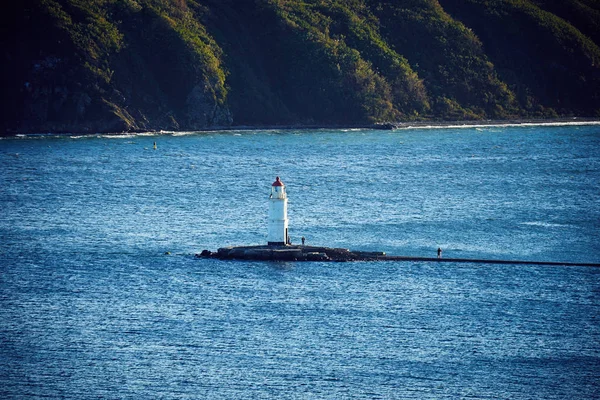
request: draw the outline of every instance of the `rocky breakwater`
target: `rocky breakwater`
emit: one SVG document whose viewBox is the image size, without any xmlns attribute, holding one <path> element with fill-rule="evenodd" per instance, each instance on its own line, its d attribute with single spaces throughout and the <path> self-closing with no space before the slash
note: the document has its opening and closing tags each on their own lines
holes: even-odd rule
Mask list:
<svg viewBox="0 0 600 400">
<path fill-rule="evenodd" d="M 224 260 L 232 260 L 236 259 L 245 260 L 286 261 L 369 261 L 385 259 L 386 256 L 384 252 L 373 252 L 351 251 L 349 249 L 312 246 L 289 246 L 244 246 L 219 248 L 216 252 L 205 250 L 195 256 L 199 258 L 212 258 Z"/>
<path fill-rule="evenodd" d="M 205 250 L 195 256 L 199 258 L 211 258 L 225 260 L 253 260 L 276 261 L 334 261 L 338 262 L 351 261 L 396 261 L 450 263 L 502 264 L 523 265 L 568 266 L 600 267 L 600 263 L 588 263 L 552 261 L 516 260 L 488 259 L 446 258 L 405 256 L 390 256 L 383 252 L 352 251 L 348 249 L 311 246 L 270 246 L 247 246 L 218 248 L 217 252 Z"/>
</svg>

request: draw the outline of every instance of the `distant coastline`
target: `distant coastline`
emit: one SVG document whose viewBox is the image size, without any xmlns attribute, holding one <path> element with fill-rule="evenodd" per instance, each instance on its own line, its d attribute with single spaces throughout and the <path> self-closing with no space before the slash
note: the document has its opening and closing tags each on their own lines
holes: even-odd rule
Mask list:
<svg viewBox="0 0 600 400">
<path fill-rule="evenodd" d="M 481 120 L 445 120 L 441 121 L 437 120 L 412 121 L 394 122 L 386 122 L 370 124 L 351 124 L 347 125 L 335 124 L 328 125 L 324 124 L 304 125 L 300 124 L 280 125 L 250 126 L 241 126 L 221 127 L 200 130 L 198 131 L 240 130 L 280 130 L 303 129 L 367 129 L 390 130 L 415 129 L 426 128 L 460 128 L 502 126 L 525 126 L 530 125 L 534 126 L 545 125 L 554 126 L 567 125 L 600 125 L 600 118 L 587 118 L 571 117 L 569 118 L 535 119 Z"/>
<path fill-rule="evenodd" d="M 221 126 L 208 127 L 203 129 L 187 130 L 181 130 L 139 129 L 116 132 L 82 130 L 37 132 L 27 131 L 7 131 L 0 133 L 0 137 L 35 136 L 41 135 L 66 136 L 120 135 L 143 134 L 159 135 L 164 134 L 178 134 L 190 132 L 218 132 L 264 130 L 324 130 L 328 129 L 339 130 L 367 129 L 386 130 L 431 129 L 450 129 L 496 127 L 543 126 L 565 126 L 588 125 L 600 125 L 600 118 L 587 118 L 571 117 L 569 118 L 539 119 L 478 120 L 458 121 L 417 121 L 389 122 L 369 124 L 297 124 L 275 125 L 255 125 Z"/>
</svg>

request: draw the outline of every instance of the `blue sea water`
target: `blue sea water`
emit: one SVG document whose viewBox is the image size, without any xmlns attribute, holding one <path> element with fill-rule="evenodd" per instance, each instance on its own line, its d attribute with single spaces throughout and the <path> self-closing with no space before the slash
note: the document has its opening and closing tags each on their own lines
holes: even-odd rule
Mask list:
<svg viewBox="0 0 600 400">
<path fill-rule="evenodd" d="M 188 134 L 64 136 L 42 135 L 0 139 L 0 398 L 131 399 L 407 399 L 473 398 L 484 399 L 600 399 L 600 268 L 407 262 L 291 263 L 224 261 L 194 258 L 194 253 L 229 245 L 261 244 L 266 241 L 268 194 L 275 175 L 286 183 L 289 197 L 290 236 L 295 243 L 304 235 L 308 244 L 382 251 L 395 255 L 434 256 L 441 246 L 444 256 L 600 263 L 600 125 L 411 129 L 391 131 L 350 130 L 205 132 Z"/>
</svg>

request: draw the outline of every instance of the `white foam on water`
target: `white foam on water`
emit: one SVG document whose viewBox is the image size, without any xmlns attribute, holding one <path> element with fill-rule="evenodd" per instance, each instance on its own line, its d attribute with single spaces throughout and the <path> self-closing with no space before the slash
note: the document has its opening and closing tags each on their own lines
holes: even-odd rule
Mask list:
<svg viewBox="0 0 600 400">
<path fill-rule="evenodd" d="M 560 227 L 564 228 L 570 226 L 565 224 L 552 223 L 540 221 L 532 221 L 530 222 L 524 222 L 520 224 L 522 225 L 535 226 L 552 228 L 556 227 Z"/>
<path fill-rule="evenodd" d="M 413 130 L 420 129 L 424 130 L 429 129 L 475 129 L 479 131 L 483 130 L 485 128 L 495 128 L 518 127 L 534 127 L 547 126 L 551 127 L 570 126 L 589 126 L 600 125 L 600 121 L 559 121 L 545 122 L 541 121 L 539 122 L 522 122 L 492 123 L 470 124 L 458 124 L 454 123 L 430 125 L 421 125 L 399 126 L 397 130 Z"/>
</svg>

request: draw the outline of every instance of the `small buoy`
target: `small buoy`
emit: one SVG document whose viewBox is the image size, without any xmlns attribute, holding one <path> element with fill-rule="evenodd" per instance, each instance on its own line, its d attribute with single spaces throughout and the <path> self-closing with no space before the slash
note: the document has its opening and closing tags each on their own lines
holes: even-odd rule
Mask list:
<svg viewBox="0 0 600 400">
<path fill-rule="evenodd" d="M 155 141 L 154 143 L 153 145 L 153 149 L 157 150 L 155 149 L 157 149 L 157 145 Z"/>
<path fill-rule="evenodd" d="M 168 251 L 163 254 L 167 255 L 170 255 L 172 253 Z"/>
</svg>

